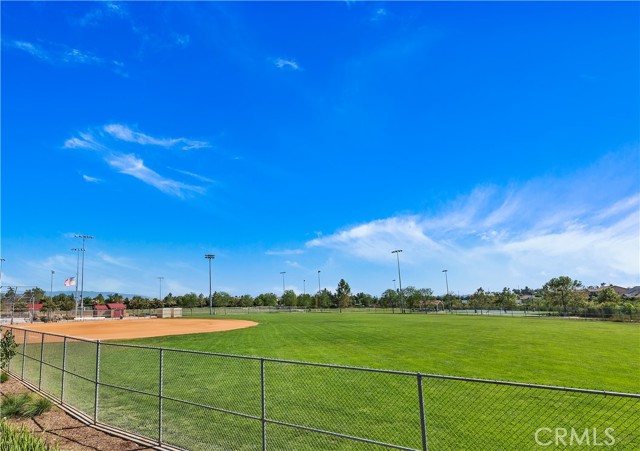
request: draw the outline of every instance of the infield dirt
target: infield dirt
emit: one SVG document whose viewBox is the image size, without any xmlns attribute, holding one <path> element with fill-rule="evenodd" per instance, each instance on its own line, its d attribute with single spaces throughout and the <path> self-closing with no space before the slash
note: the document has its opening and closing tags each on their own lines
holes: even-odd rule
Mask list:
<svg viewBox="0 0 640 451">
<path fill-rule="evenodd" d="M 228 331 L 237 329 L 246 328 L 258 325 L 256 322 L 244 320 L 218 319 L 125 319 L 121 320 L 79 321 L 39 324 L 28 324 L 17 328 L 63 335 L 79 338 L 108 340 L 166 336 Z"/>
</svg>

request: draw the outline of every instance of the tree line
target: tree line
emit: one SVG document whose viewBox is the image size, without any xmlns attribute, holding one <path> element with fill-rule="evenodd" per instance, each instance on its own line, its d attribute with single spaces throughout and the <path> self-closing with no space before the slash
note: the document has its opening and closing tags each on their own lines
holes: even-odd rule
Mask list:
<svg viewBox="0 0 640 451">
<path fill-rule="evenodd" d="M 378 296 L 362 292 L 352 294 L 349 284 L 342 278 L 334 291 L 326 289 L 313 294 L 297 294 L 292 290 L 285 290 L 280 297 L 270 291 L 254 297 L 248 294 L 237 296 L 221 291 L 213 292 L 211 300 L 211 307 L 277 307 L 325 309 L 364 308 L 372 307 L 398 309 L 405 311 L 473 310 L 476 314 L 491 310 L 521 310 L 554 311 L 560 314 L 586 316 L 599 314 L 605 318 L 616 314 L 633 315 L 639 311 L 638 302 L 620 295 L 611 287 L 603 287 L 596 296 L 590 297 L 581 282 L 565 276 L 550 279 L 542 288 L 532 289 L 528 288 L 512 290 L 506 287 L 497 292 L 491 292 L 480 287 L 472 295 L 458 296 L 450 292 L 443 296 L 435 296 L 432 289 L 409 286 L 402 289 L 387 289 Z M 140 310 L 165 307 L 200 308 L 209 306 L 209 297 L 191 292 L 183 295 L 168 294 L 162 299 L 139 296 L 127 297 L 114 293 L 105 297 L 101 294 L 83 299 L 85 308 L 110 303 L 124 303 L 129 309 Z M 11 287 L 4 296 L 6 302 L 14 302 L 13 309 L 18 312 L 28 310 L 28 302 L 43 303 L 42 311 L 72 311 L 75 307 L 74 297 L 70 294 L 61 294 L 51 297 L 47 296 L 45 291 L 37 287 L 27 291 L 18 298 Z"/>
</svg>

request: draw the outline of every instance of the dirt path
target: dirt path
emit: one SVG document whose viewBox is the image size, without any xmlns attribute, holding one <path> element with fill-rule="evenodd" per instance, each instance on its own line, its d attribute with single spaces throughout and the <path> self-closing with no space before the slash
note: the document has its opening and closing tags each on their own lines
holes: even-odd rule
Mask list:
<svg viewBox="0 0 640 451">
<path fill-rule="evenodd" d="M 246 320 L 216 319 L 129 319 L 119 320 L 86 321 L 76 321 L 40 324 L 28 324 L 22 325 L 18 328 L 70 336 L 78 338 L 107 340 L 114 339 L 122 339 L 152 337 L 228 331 L 237 329 L 251 327 L 259 324 L 255 322 Z"/>
</svg>

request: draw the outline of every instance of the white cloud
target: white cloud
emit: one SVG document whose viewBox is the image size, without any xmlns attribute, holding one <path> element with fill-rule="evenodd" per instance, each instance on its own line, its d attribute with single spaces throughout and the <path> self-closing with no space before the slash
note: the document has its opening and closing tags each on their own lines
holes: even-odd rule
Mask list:
<svg viewBox="0 0 640 451">
<path fill-rule="evenodd" d="M 640 282 L 640 198 L 637 183 L 625 168 L 638 166 L 621 157 L 621 163 L 614 163 L 615 158 L 605 158 L 593 167 L 561 179 L 548 177 L 509 187 L 479 187 L 466 196 L 453 202 L 443 212 L 432 214 L 402 215 L 356 225 L 327 236 L 322 236 L 305 243 L 308 248 L 326 249 L 337 255 L 355 257 L 379 264 L 387 264 L 389 251 L 399 248 L 404 250 L 401 259 L 414 267 L 453 266 L 468 279 L 488 280 L 497 286 L 496 278 L 499 274 L 511 281 L 513 277 L 531 278 L 541 285 L 546 274 L 566 274 L 580 279 L 611 280 L 632 284 Z M 617 177 L 603 181 L 602 175 L 613 172 Z M 607 187 L 606 191 L 601 189 L 603 182 Z M 620 170 L 612 170 L 612 165 Z"/>
<path fill-rule="evenodd" d="M 76 48 L 72 48 L 62 44 L 51 43 L 47 42 L 36 44 L 29 42 L 16 40 L 3 41 L 3 45 L 9 48 L 13 48 L 27 53 L 37 59 L 53 65 L 68 64 L 90 65 L 108 67 L 119 75 L 128 76 L 123 70 L 123 63 L 116 61 L 108 61 L 94 54 Z"/>
<path fill-rule="evenodd" d="M 154 145 L 164 147 L 172 147 L 178 144 L 183 144 L 182 149 L 187 150 L 210 147 L 209 143 L 201 141 L 196 141 L 185 138 L 171 138 L 167 139 L 161 138 L 156 138 L 133 130 L 125 125 L 119 124 L 109 124 L 104 127 L 104 131 L 115 138 L 123 141 L 135 143 L 142 145 Z"/>
<path fill-rule="evenodd" d="M 269 250 L 265 252 L 266 255 L 277 256 L 299 255 L 304 253 L 305 252 L 301 249 L 286 249 L 282 250 Z"/>
<path fill-rule="evenodd" d="M 191 177 L 202 182 L 209 183 L 215 183 L 215 180 L 209 178 L 189 171 L 176 169 L 174 168 L 170 168 L 179 173 L 190 176 Z"/>
<path fill-rule="evenodd" d="M 178 181 L 163 177 L 161 175 L 145 166 L 143 160 L 132 154 L 111 154 L 106 159 L 108 164 L 120 172 L 134 177 L 158 189 L 163 192 L 184 199 L 186 192 L 204 193 L 204 188 L 186 184 Z"/>
<path fill-rule="evenodd" d="M 97 183 L 102 181 L 101 179 L 89 176 L 85 174 L 82 175 L 82 176 L 85 181 L 92 183 Z"/>
<path fill-rule="evenodd" d="M 291 59 L 278 58 L 274 60 L 274 62 L 275 66 L 281 69 L 285 69 L 288 68 L 294 70 L 301 70 L 300 66 L 299 65 L 295 60 Z"/>
</svg>

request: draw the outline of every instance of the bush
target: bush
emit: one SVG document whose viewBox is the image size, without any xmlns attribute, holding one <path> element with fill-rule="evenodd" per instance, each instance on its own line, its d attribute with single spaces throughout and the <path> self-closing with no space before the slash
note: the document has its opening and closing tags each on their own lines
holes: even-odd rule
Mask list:
<svg viewBox="0 0 640 451">
<path fill-rule="evenodd" d="M 60 448 L 56 446 L 50 446 L 42 438 L 37 436 L 27 429 L 24 425 L 20 427 L 15 427 L 8 424 L 3 418 L 0 422 L 0 451 L 12 451 L 16 450 L 33 451 L 56 451 Z"/>
<path fill-rule="evenodd" d="M 0 383 L 5 383 L 9 378 L 9 374 L 3 371 L 1 372 L 0 373 Z"/>
<path fill-rule="evenodd" d="M 52 402 L 49 400 L 36 395 L 24 394 L 9 395 L 3 400 L 0 406 L 0 416 L 5 417 L 25 417 L 32 418 L 48 411 L 52 406 Z"/>
</svg>

